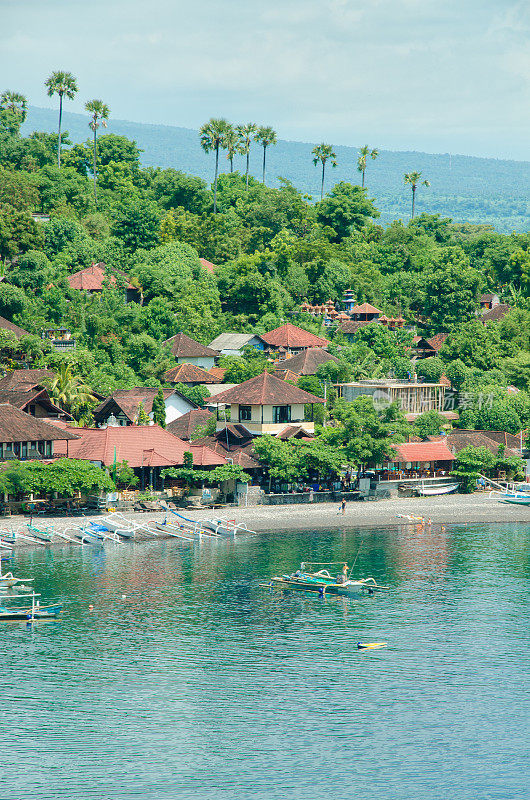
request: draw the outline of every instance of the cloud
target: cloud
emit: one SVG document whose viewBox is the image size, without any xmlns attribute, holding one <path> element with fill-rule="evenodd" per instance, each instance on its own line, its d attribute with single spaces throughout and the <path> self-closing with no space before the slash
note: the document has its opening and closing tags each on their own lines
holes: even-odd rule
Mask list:
<svg viewBox="0 0 530 800">
<path fill-rule="evenodd" d="M 498 0 L 299 0 L 224 0 L 205 0 L 195 4 L 179 0 L 92 0 L 89 13 L 85 4 L 56 0 L 1 4 L 6 34 L 0 54 L 0 71 L 7 86 L 21 88 L 35 104 L 47 104 L 42 80 L 55 68 L 71 69 L 78 77 L 81 93 L 71 108 L 76 111 L 89 96 L 104 96 L 117 117 L 195 127 L 211 115 L 222 115 L 238 120 L 253 119 L 275 125 L 281 136 L 348 144 L 366 141 L 397 148 L 409 141 L 410 149 L 470 151 L 479 129 L 482 152 L 521 155 L 526 129 L 530 123 L 528 46 L 530 15 L 527 3 Z M 504 134 L 501 146 L 499 139 L 500 116 Z"/>
</svg>

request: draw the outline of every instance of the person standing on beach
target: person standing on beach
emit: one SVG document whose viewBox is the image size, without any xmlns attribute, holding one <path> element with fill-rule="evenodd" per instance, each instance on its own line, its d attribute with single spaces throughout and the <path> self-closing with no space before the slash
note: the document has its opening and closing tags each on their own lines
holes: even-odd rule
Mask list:
<svg viewBox="0 0 530 800">
<path fill-rule="evenodd" d="M 340 510 L 344 516 L 345 513 L 346 507 L 346 501 L 344 498 L 341 501 Z"/>
</svg>

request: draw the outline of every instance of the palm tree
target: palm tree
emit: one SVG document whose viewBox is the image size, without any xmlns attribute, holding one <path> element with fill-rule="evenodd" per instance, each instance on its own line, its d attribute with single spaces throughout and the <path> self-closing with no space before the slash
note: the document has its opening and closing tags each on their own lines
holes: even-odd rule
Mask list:
<svg viewBox="0 0 530 800">
<path fill-rule="evenodd" d="M 227 156 L 226 156 L 230 163 L 230 173 L 233 173 L 233 160 L 236 153 L 241 153 L 240 139 L 238 134 L 234 128 L 231 125 L 225 136 L 223 146 L 227 151 Z"/>
<path fill-rule="evenodd" d="M 71 364 L 63 362 L 55 376 L 48 384 L 48 391 L 50 396 L 61 408 L 70 413 L 79 413 L 85 407 L 89 405 L 95 398 L 93 393 L 89 386 L 85 384 L 83 379 L 73 373 Z"/>
<path fill-rule="evenodd" d="M 222 118 L 211 118 L 208 122 L 202 125 L 199 131 L 201 148 L 207 153 L 215 150 L 215 167 L 214 190 L 214 214 L 217 210 L 217 189 L 218 175 L 219 149 L 224 146 L 225 138 L 232 127 L 226 119 Z"/>
<path fill-rule="evenodd" d="M 266 157 L 266 150 L 268 146 L 277 144 L 277 135 L 272 127 L 259 127 L 254 136 L 255 141 L 259 143 L 263 148 L 263 172 L 262 181 L 265 185 Z"/>
<path fill-rule="evenodd" d="M 60 71 L 54 71 L 45 82 L 48 96 L 51 97 L 55 94 L 59 94 L 59 113 L 58 136 L 58 166 L 61 167 L 61 133 L 62 117 L 63 97 L 73 100 L 78 90 L 76 79 L 70 72 Z"/>
<path fill-rule="evenodd" d="M 95 204 L 97 209 L 97 131 L 100 125 L 107 128 L 107 121 L 110 114 L 110 108 L 101 100 L 96 99 L 85 103 L 85 110 L 92 114 L 89 126 L 93 133 L 93 168 L 94 196 Z"/>
<path fill-rule="evenodd" d="M 322 167 L 321 192 L 321 201 L 323 198 L 323 194 L 326 162 L 330 160 L 333 167 L 337 167 L 336 154 L 333 150 L 332 145 L 322 143 L 313 148 L 312 153 L 314 157 L 313 162 L 315 166 L 321 161 Z"/>
<path fill-rule="evenodd" d="M 404 175 L 404 184 L 410 184 L 412 189 L 412 206 L 411 219 L 415 218 L 414 217 L 415 203 L 415 196 L 418 185 L 422 185 L 427 187 L 430 186 L 430 182 L 426 180 L 421 181 L 422 173 L 415 171 Z"/>
<path fill-rule="evenodd" d="M 15 125 L 10 127 L 11 133 L 17 134 L 27 115 L 27 98 L 23 95 L 19 93 L 6 90 L 0 95 L 0 109 L 11 112 L 12 117 L 15 121 Z"/>
<path fill-rule="evenodd" d="M 365 181 L 365 172 L 367 165 L 367 158 L 370 157 L 374 160 L 378 157 L 379 154 L 377 149 L 370 150 L 369 146 L 367 145 L 360 148 L 359 155 L 357 162 L 358 171 L 362 173 L 362 186 L 364 189 Z"/>
<path fill-rule="evenodd" d="M 246 188 L 248 191 L 249 175 L 249 161 L 250 147 L 253 136 L 258 131 L 258 126 L 254 123 L 248 123 L 243 125 L 239 125 L 235 128 L 240 139 L 240 150 L 241 154 L 246 156 L 246 170 L 245 174 L 246 180 Z"/>
</svg>

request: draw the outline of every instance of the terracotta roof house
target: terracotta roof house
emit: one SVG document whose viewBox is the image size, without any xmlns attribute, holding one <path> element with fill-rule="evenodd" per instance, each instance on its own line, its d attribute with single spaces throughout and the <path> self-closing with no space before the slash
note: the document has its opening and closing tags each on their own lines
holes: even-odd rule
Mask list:
<svg viewBox="0 0 530 800">
<path fill-rule="evenodd" d="M 100 466 L 110 467 L 115 461 L 126 461 L 140 478 L 142 488 L 148 485 L 158 488 L 162 485 L 160 473 L 163 468 L 184 465 L 184 452 L 191 452 L 194 456 L 194 464 L 202 466 L 216 466 L 226 463 L 225 459 L 206 448 L 185 442 L 157 425 L 143 426 L 134 425 L 102 428 L 81 428 L 75 429 L 80 438 L 70 444 L 69 457 L 90 461 Z"/>
<path fill-rule="evenodd" d="M 76 272 L 67 277 L 68 285 L 73 289 L 86 292 L 90 294 L 103 292 L 105 283 L 112 285 L 116 284 L 116 277 L 106 272 L 104 263 L 100 262 L 91 264 L 91 266 Z M 126 302 L 138 301 L 139 297 L 138 291 L 130 282 L 127 276 L 123 274 L 123 278 L 127 281 L 125 289 L 125 296 Z"/>
<path fill-rule="evenodd" d="M 216 453 L 223 456 L 226 460 L 230 459 L 231 463 L 239 466 L 248 471 L 256 470 L 261 467 L 260 463 L 253 455 L 253 443 L 256 435 L 250 433 L 243 425 L 238 424 L 228 423 L 213 435 L 199 440 L 194 444 L 205 444 Z"/>
<path fill-rule="evenodd" d="M 279 378 L 290 383 L 294 383 L 296 384 L 300 376 L 293 372 L 288 369 L 275 369 L 272 373 L 274 376 Z"/>
<path fill-rule="evenodd" d="M 329 340 L 315 335 L 290 323 L 287 323 L 261 336 L 266 345 L 268 350 L 273 351 L 283 350 L 287 353 L 297 353 L 304 349 L 316 347 L 319 348 L 325 348 L 330 344 Z"/>
<path fill-rule="evenodd" d="M 508 304 L 499 303 L 486 312 L 480 317 L 480 321 L 484 324 L 491 322 L 497 322 L 501 319 L 505 317 L 512 309 Z"/>
<path fill-rule="evenodd" d="M 168 346 L 173 356 L 178 364 L 186 363 L 193 364 L 206 370 L 214 366 L 215 360 L 219 355 L 218 351 L 197 342 L 181 332 L 163 342 L 164 346 Z"/>
<path fill-rule="evenodd" d="M 34 388 L 36 389 L 21 390 L 0 389 L 0 403 L 8 403 L 34 417 L 43 419 L 57 418 L 61 418 L 68 421 L 72 421 L 72 416 L 53 403 L 48 394 L 47 390 L 39 387 Z"/>
<path fill-rule="evenodd" d="M 427 437 L 432 441 L 444 441 L 451 452 L 455 455 L 459 453 L 462 449 L 468 446 L 481 447 L 485 447 L 497 456 L 500 446 L 504 446 L 506 455 L 521 457 L 521 453 L 519 449 L 519 438 L 503 432 L 495 432 L 460 429 L 451 430 L 445 437 Z M 507 444 L 505 437 L 510 437 L 511 441 Z M 495 440 L 497 435 L 502 441 Z"/>
<path fill-rule="evenodd" d="M 434 349 L 436 354 L 440 351 L 449 335 L 449 332 L 441 332 L 432 337 L 431 337 L 426 340 L 429 345 Z"/>
<path fill-rule="evenodd" d="M 423 337 L 417 335 L 413 337 L 412 344 L 412 355 L 417 359 L 425 358 L 437 355 L 437 351 L 429 342 L 429 340 Z"/>
<path fill-rule="evenodd" d="M 371 323 L 367 321 L 346 321 L 341 324 L 338 329 L 345 337 L 348 341 L 352 341 L 356 332 L 361 328 Z"/>
<path fill-rule="evenodd" d="M 217 379 L 208 371 L 190 363 L 182 363 L 177 366 L 172 368 L 165 373 L 163 377 L 165 382 L 186 384 L 192 386 L 207 384 L 212 383 L 217 383 Z"/>
<path fill-rule="evenodd" d="M 300 422 L 309 433 L 314 433 L 314 421 L 305 419 L 305 405 L 311 405 L 311 411 L 314 404 L 324 404 L 323 399 L 302 390 L 268 373 L 265 372 L 211 398 L 210 405 L 230 405 L 232 422 L 240 423 L 252 434 L 278 434 L 288 425 Z M 224 428 L 225 422 L 218 416 L 218 429 Z"/>
<path fill-rule="evenodd" d="M 379 320 L 383 312 L 369 303 L 366 302 L 362 304 L 353 306 L 349 312 L 352 321 L 370 322 Z"/>
<path fill-rule="evenodd" d="M 479 302 L 482 310 L 485 311 L 492 309 L 500 303 L 500 297 L 495 293 L 485 293 L 479 298 Z"/>
<path fill-rule="evenodd" d="M 0 460 L 16 459 L 21 460 L 31 460 L 52 457 L 59 454 L 69 455 L 69 445 L 77 440 L 77 436 L 67 430 L 60 430 L 54 425 L 35 418 L 8 403 L 0 403 Z"/>
<path fill-rule="evenodd" d="M 0 389 L 7 390 L 27 391 L 35 389 L 36 387 L 43 388 L 48 381 L 52 380 L 56 375 L 53 371 L 45 369 L 18 369 L 5 375 L 0 380 Z"/>
<path fill-rule="evenodd" d="M 315 375 L 319 367 L 323 364 L 331 361 L 335 363 L 339 363 L 339 359 L 332 355 L 322 348 L 308 348 L 293 356 L 278 363 L 275 373 L 281 370 L 287 370 L 298 375 Z"/>
<path fill-rule="evenodd" d="M 166 426 L 166 430 L 181 439 L 186 441 L 190 441 L 197 428 L 203 427 L 214 415 L 207 409 L 197 408 L 191 410 Z"/>
<path fill-rule="evenodd" d="M 92 412 L 97 426 L 107 425 L 112 426 L 129 426 L 137 423 L 139 407 L 142 403 L 146 413 L 152 417 L 152 407 L 153 401 L 159 390 L 155 388 L 138 387 L 128 390 L 116 390 Z M 192 409 L 198 408 L 196 404 L 174 389 L 163 389 L 164 398 L 166 409 L 166 423 L 168 424 Z"/>
<path fill-rule="evenodd" d="M 206 259 L 202 258 L 198 258 L 201 264 L 206 271 L 211 274 L 215 274 L 214 273 L 216 269 L 216 265 Z"/>
<path fill-rule="evenodd" d="M 212 375 L 216 382 L 222 382 L 224 378 L 226 372 L 226 368 L 218 367 L 212 367 L 207 371 Z"/>
<path fill-rule="evenodd" d="M 265 349 L 266 345 L 263 339 L 260 335 L 251 333 L 244 333 L 226 332 L 218 335 L 208 346 L 223 355 L 231 355 L 242 356 L 245 347 L 251 347 L 261 351 Z"/>
<path fill-rule="evenodd" d="M 12 333 L 19 339 L 23 336 L 30 335 L 29 332 L 10 321 L 0 316 L 0 328 Z"/>
</svg>

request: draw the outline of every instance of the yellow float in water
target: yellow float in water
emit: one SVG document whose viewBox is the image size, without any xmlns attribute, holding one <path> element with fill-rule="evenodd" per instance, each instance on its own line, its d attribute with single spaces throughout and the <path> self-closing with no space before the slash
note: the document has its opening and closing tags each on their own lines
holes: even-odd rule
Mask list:
<svg viewBox="0 0 530 800">
<path fill-rule="evenodd" d="M 380 642 L 375 642 L 369 643 L 357 642 L 357 650 L 368 649 L 378 649 L 386 647 L 388 643 Z"/>
</svg>

